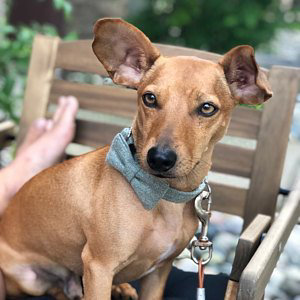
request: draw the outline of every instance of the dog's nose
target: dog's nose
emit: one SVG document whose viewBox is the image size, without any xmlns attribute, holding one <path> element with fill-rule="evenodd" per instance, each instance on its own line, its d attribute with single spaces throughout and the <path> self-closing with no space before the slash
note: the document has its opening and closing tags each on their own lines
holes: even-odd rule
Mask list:
<svg viewBox="0 0 300 300">
<path fill-rule="evenodd" d="M 168 148 L 166 148 L 152 147 L 148 152 L 147 157 L 147 161 L 150 168 L 156 171 L 160 172 L 164 172 L 170 170 L 175 164 L 176 163 L 177 157 L 176 153 L 172 150 Z"/>
</svg>

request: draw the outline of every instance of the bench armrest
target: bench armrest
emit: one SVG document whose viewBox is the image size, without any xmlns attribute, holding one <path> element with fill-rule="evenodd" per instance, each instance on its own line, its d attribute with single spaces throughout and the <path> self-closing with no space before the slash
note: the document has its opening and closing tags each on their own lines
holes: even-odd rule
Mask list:
<svg viewBox="0 0 300 300">
<path fill-rule="evenodd" d="M 243 272 L 241 276 L 238 294 L 238 299 L 247 300 L 245 299 L 254 300 L 256 299 L 261 300 L 264 294 L 265 288 L 269 280 L 276 265 L 280 255 L 293 228 L 296 223 L 300 213 L 300 182 L 297 188 L 291 192 L 281 211 L 273 223 L 264 239 Z"/>
<path fill-rule="evenodd" d="M 266 215 L 258 214 L 245 230 L 242 233 L 240 237 L 236 248 L 234 261 L 233 263 L 232 270 L 230 275 L 230 279 L 234 281 L 239 282 L 242 273 L 257 249 L 260 242 L 262 234 L 266 232 L 269 227 L 271 223 L 271 217 Z"/>
<path fill-rule="evenodd" d="M 229 300 L 236 299 L 240 278 L 243 271 L 256 251 L 261 240 L 262 235 L 266 232 L 270 225 L 271 221 L 271 217 L 266 215 L 258 214 L 252 221 L 248 226 L 242 233 L 239 238 L 235 253 L 235 257 L 233 263 L 231 272 L 228 283 L 224 300 Z"/>
</svg>

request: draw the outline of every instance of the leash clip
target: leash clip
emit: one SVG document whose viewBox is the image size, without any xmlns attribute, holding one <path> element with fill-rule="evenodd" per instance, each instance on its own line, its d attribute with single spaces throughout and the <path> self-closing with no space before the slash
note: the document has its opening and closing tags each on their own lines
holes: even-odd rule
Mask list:
<svg viewBox="0 0 300 300">
<path fill-rule="evenodd" d="M 196 197 L 194 205 L 195 207 L 196 213 L 201 223 L 201 231 L 198 240 L 194 240 L 191 245 L 191 259 L 197 264 L 199 264 L 199 260 L 196 258 L 195 253 L 196 248 L 199 248 L 199 250 L 203 251 L 208 249 L 208 255 L 206 259 L 201 259 L 201 265 L 205 265 L 209 263 L 212 257 L 213 243 L 209 240 L 207 235 L 208 231 L 209 220 L 211 215 L 211 206 L 212 202 L 211 195 L 211 189 L 206 179 L 205 178 L 206 190 L 203 191 Z M 205 210 L 203 207 L 203 202 L 207 200 L 207 207 Z"/>
</svg>

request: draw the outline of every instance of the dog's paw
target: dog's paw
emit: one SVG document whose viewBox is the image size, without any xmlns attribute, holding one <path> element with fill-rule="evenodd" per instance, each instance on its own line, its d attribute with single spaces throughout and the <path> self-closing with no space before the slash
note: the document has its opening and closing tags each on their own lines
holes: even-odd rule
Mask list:
<svg viewBox="0 0 300 300">
<path fill-rule="evenodd" d="M 112 293 L 111 291 L 112 299 L 115 300 L 136 300 L 138 299 L 138 295 L 135 289 L 131 285 L 127 283 L 122 283 L 124 284 L 114 285 L 112 287 Z"/>
</svg>

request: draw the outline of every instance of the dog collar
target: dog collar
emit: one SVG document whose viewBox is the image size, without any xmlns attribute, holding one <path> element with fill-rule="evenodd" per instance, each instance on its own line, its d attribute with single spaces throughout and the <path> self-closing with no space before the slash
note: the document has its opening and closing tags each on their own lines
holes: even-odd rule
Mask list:
<svg viewBox="0 0 300 300">
<path fill-rule="evenodd" d="M 201 193 L 205 189 L 206 185 L 205 181 L 202 181 L 198 188 L 190 192 L 185 192 L 172 188 L 164 181 L 148 173 L 141 168 L 131 151 L 130 147 L 134 146 L 130 128 L 125 128 L 115 136 L 106 157 L 106 162 L 120 172 L 126 179 L 130 183 L 136 194 L 142 203 L 145 209 L 150 210 L 154 208 L 161 198 L 162 199 L 176 203 L 184 203 L 193 199 Z"/>
</svg>

